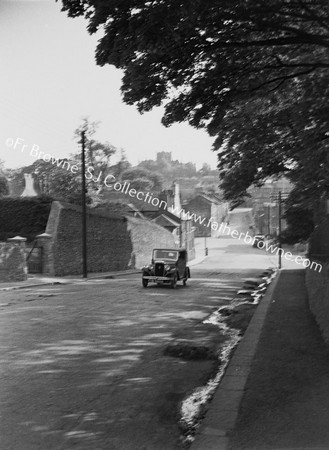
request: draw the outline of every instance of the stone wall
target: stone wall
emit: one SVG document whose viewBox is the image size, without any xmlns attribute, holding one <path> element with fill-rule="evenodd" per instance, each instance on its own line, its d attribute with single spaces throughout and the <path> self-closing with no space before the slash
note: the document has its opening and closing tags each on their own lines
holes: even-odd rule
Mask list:
<svg viewBox="0 0 329 450">
<path fill-rule="evenodd" d="M 207 225 L 212 214 L 212 209 L 211 211 L 212 206 L 210 202 L 206 199 L 200 195 L 198 195 L 187 203 L 184 207 L 185 212 L 190 212 L 190 214 L 196 213 L 196 217 L 200 216 L 201 221 L 205 219 L 201 225 L 198 220 L 193 222 L 193 227 L 195 227 L 195 237 L 200 237 L 205 236 L 210 237 L 212 231 L 210 225 L 209 227 L 204 225 L 205 224 Z"/>
<path fill-rule="evenodd" d="M 254 221 L 253 220 L 253 213 L 252 208 L 236 208 L 229 212 L 228 217 L 228 225 L 231 231 L 237 230 L 239 234 L 248 232 L 252 235 L 250 226 L 253 226 Z"/>
<path fill-rule="evenodd" d="M 0 242 L 0 282 L 17 281 L 23 281 L 27 279 L 27 272 L 26 255 L 25 244 L 21 243 L 7 242 Z"/>
<path fill-rule="evenodd" d="M 87 248 L 88 272 L 99 272 L 121 270 L 127 269 L 131 261 L 131 256 L 132 248 L 125 218 L 121 217 L 108 217 L 88 211 L 87 216 Z M 49 246 L 49 250 L 50 254 L 48 260 L 49 270 L 50 274 L 58 276 L 80 274 L 82 273 L 82 245 L 81 228 L 82 212 L 80 207 L 73 205 L 57 202 L 53 202 L 47 225 L 46 232 L 51 235 Z"/>
<path fill-rule="evenodd" d="M 154 247 L 174 247 L 174 239 L 171 233 L 159 226 L 147 220 L 131 217 L 113 216 L 88 210 L 87 217 L 87 250 L 88 272 L 103 272 L 123 270 L 130 268 L 140 268 L 151 259 L 151 252 Z M 46 231 L 51 237 L 44 245 L 45 260 L 47 261 L 47 272 L 51 275 L 60 276 L 82 274 L 82 250 L 81 227 L 82 212 L 80 207 L 59 202 L 53 202 L 47 225 Z"/>
<path fill-rule="evenodd" d="M 322 263 L 322 269 L 320 272 L 310 268 L 306 268 L 306 285 L 308 293 L 309 305 L 311 311 L 315 317 L 322 334 L 326 342 L 329 343 L 329 263 Z"/>
<path fill-rule="evenodd" d="M 134 267 L 139 269 L 144 265 L 150 263 L 153 248 L 175 248 L 175 240 L 173 235 L 167 230 L 151 221 L 141 219 L 127 216 L 128 228 L 132 244 L 132 258 Z"/>
<path fill-rule="evenodd" d="M 220 204 L 213 203 L 211 206 L 211 216 L 214 222 L 218 223 L 218 227 L 214 226 L 212 228 L 210 224 L 209 228 L 211 229 L 211 237 L 215 237 L 216 238 L 220 236 L 221 235 L 220 228 L 220 224 L 226 221 L 227 218 L 229 213 L 228 203 L 224 202 Z"/>
<path fill-rule="evenodd" d="M 309 238 L 308 251 L 307 256 L 312 262 L 312 266 L 306 269 L 306 285 L 308 293 L 309 302 L 309 306 L 318 324 L 322 334 L 326 342 L 329 343 L 329 218 L 327 217 L 317 226 Z M 315 262 L 322 265 L 322 269 L 321 270 L 314 265 Z"/>
<path fill-rule="evenodd" d="M 312 260 L 319 260 L 329 262 L 329 217 L 327 217 L 318 225 L 316 227 L 310 237 L 309 240 L 308 257 Z"/>
</svg>

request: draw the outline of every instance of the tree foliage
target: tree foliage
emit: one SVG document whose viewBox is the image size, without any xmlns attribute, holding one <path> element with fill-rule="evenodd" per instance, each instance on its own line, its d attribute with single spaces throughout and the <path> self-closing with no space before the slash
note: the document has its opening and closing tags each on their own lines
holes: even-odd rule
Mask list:
<svg viewBox="0 0 329 450">
<path fill-rule="evenodd" d="M 124 70 L 122 89 L 124 100 L 129 104 L 135 104 L 142 113 L 164 102 L 165 110 L 163 121 L 165 125 L 186 121 L 196 128 L 206 128 L 209 134 L 215 138 L 214 149 L 219 151 L 219 166 L 225 197 L 240 202 L 246 192 L 246 188 L 253 183 L 262 183 L 268 176 L 285 173 L 309 195 L 320 197 L 328 194 L 328 116 L 329 22 L 329 2 L 325 0 L 164 0 L 145 1 L 139 0 L 62 0 L 63 8 L 71 17 L 84 16 L 88 21 L 88 31 L 93 34 L 102 27 L 104 32 L 96 51 L 96 60 L 99 65 L 111 64 Z"/>
<path fill-rule="evenodd" d="M 96 132 L 99 122 L 95 121 L 91 122 L 88 118 L 84 118 L 81 125 L 75 130 L 75 136 L 81 145 L 81 132 L 85 131 L 85 157 L 87 172 L 87 181 L 88 189 L 91 193 L 93 191 L 100 192 L 104 187 L 104 181 L 107 175 L 111 174 L 111 159 L 118 149 L 108 142 L 102 143 L 92 137 Z M 80 165 L 81 155 L 75 154 L 71 157 Z"/>
<path fill-rule="evenodd" d="M 281 237 L 283 243 L 293 244 L 299 242 L 307 240 L 310 235 L 314 229 L 314 226 L 312 210 L 293 205 L 286 210 L 285 214 L 285 218 L 287 222 L 287 228 L 283 232 Z"/>
<path fill-rule="evenodd" d="M 161 157 L 156 160 L 145 160 L 140 162 L 137 167 L 153 172 L 161 173 L 162 177 L 167 181 L 173 182 L 180 177 L 185 177 L 190 178 L 197 175 L 196 166 L 191 162 L 183 163 L 176 160 L 166 159 Z"/>
<path fill-rule="evenodd" d="M 120 179 L 122 174 L 122 173 L 131 168 L 131 165 L 127 159 L 126 155 L 123 149 L 121 149 L 121 154 L 120 159 L 117 163 L 112 165 L 111 168 L 111 172 L 115 179 Z"/>
<path fill-rule="evenodd" d="M 13 196 L 20 196 L 24 189 L 25 183 L 24 178 L 24 174 L 32 174 L 34 181 L 34 186 L 37 194 L 51 197 L 55 200 L 61 200 L 69 203 L 80 204 L 81 202 L 81 177 L 79 173 L 72 173 L 70 170 L 64 169 L 42 159 L 38 159 L 28 166 L 13 170 L 10 171 L 11 177 L 11 183 L 13 187 Z M 75 164 L 72 160 L 70 163 Z"/>
<path fill-rule="evenodd" d="M 148 191 L 152 190 L 158 192 L 162 191 L 162 183 L 163 181 L 161 175 L 158 173 L 149 171 L 149 170 L 137 167 L 133 167 L 124 171 L 121 175 L 121 180 L 125 181 L 130 183 L 131 187 L 139 191 Z"/>
<path fill-rule="evenodd" d="M 41 196 L 39 197 L 11 198 L 9 197 L 0 199 L 0 240 L 2 241 L 18 235 L 24 237 L 26 237 L 29 242 L 33 241 L 38 234 L 45 232 L 53 198 L 45 196 Z"/>
<path fill-rule="evenodd" d="M 9 194 L 9 187 L 8 182 L 6 177 L 0 175 L 0 197 L 5 196 Z"/>
<path fill-rule="evenodd" d="M 80 152 L 72 154 L 67 158 L 52 159 L 52 161 L 41 159 L 36 160 L 31 165 L 16 169 L 6 170 L 12 182 L 14 196 L 20 196 L 24 189 L 24 173 L 32 175 L 35 181 L 34 186 L 36 190 L 37 194 L 51 196 L 53 199 L 75 204 L 81 204 L 82 200 L 81 187 L 82 189 L 81 174 L 81 150 Z M 112 167 L 111 160 L 112 156 L 116 153 L 117 149 L 108 142 L 102 143 L 95 139 L 93 137 L 99 124 L 98 122 L 91 122 L 88 118 L 84 118 L 81 125 L 75 132 L 75 136 L 81 146 L 81 131 L 85 130 L 85 135 L 86 187 L 87 191 L 86 199 L 87 203 L 98 204 L 101 199 L 102 189 L 106 189 L 104 181 L 107 175 L 112 174 L 116 177 L 131 166 L 122 152 L 120 161 Z M 0 197 L 2 191 L 1 176 L 0 174 Z M 75 165 L 78 169 L 71 170 Z"/>
</svg>

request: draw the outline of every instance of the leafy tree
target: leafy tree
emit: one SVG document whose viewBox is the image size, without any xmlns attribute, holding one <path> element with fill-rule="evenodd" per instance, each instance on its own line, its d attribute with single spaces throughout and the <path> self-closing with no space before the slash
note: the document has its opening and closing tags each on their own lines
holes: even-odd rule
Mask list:
<svg viewBox="0 0 329 450">
<path fill-rule="evenodd" d="M 313 213 L 311 209 L 303 208 L 297 205 L 293 205 L 287 209 L 284 216 L 285 216 L 287 223 L 287 228 L 283 231 L 282 236 L 282 241 L 285 243 L 292 244 L 303 241 L 307 240 L 310 235 L 314 229 Z"/>
<path fill-rule="evenodd" d="M 14 191 L 13 194 L 18 196 L 22 193 L 25 184 L 24 179 L 24 173 L 32 174 L 36 182 L 35 184 L 36 192 L 40 195 L 45 195 L 53 198 L 56 200 L 60 200 L 68 202 L 68 203 L 81 204 L 81 177 L 79 173 L 75 174 L 68 170 L 41 159 L 39 159 L 29 166 L 28 166 L 12 171 L 12 183 L 14 187 Z M 64 161 L 69 161 L 71 165 L 75 163 L 66 159 Z"/>
<path fill-rule="evenodd" d="M 110 162 L 112 156 L 116 153 L 117 149 L 108 142 L 102 143 L 92 138 L 99 126 L 99 122 L 90 122 L 88 118 L 84 118 L 82 123 L 79 128 L 75 130 L 75 136 L 81 144 L 81 132 L 85 131 L 85 138 L 86 150 L 85 154 L 88 182 L 88 189 L 92 191 L 99 191 L 103 189 L 106 176 L 112 173 Z M 80 165 L 81 155 L 72 155 L 72 158 Z"/>
<path fill-rule="evenodd" d="M 8 182 L 5 176 L 0 176 L 0 197 L 5 196 L 9 194 L 9 189 Z"/>
<path fill-rule="evenodd" d="M 172 181 L 179 177 L 191 177 L 196 176 L 196 170 L 195 165 L 191 162 L 186 163 L 182 163 L 177 160 L 173 161 L 168 161 L 161 159 L 156 161 L 152 160 L 146 160 L 139 163 L 137 167 L 153 172 L 155 171 L 162 174 L 165 179 Z"/>
<path fill-rule="evenodd" d="M 115 178 L 116 179 L 122 178 L 121 177 L 122 173 L 131 168 L 131 165 L 127 159 L 125 153 L 123 149 L 121 149 L 121 156 L 119 162 L 111 166 L 111 172 Z"/>
<path fill-rule="evenodd" d="M 142 191 L 145 190 L 152 190 L 158 192 L 162 190 L 162 181 L 163 181 L 161 177 L 158 173 L 149 171 L 138 167 L 134 167 L 136 168 L 131 168 L 123 172 L 121 176 L 122 181 L 130 182 L 132 188 Z"/>
<path fill-rule="evenodd" d="M 0 160 L 0 174 L 3 174 L 1 175 L 5 174 L 5 171 L 4 162 L 1 158 Z"/>
<path fill-rule="evenodd" d="M 39 195 L 44 194 L 50 196 L 56 200 L 60 200 L 76 204 L 81 204 L 81 156 L 78 152 L 77 154 L 72 154 L 69 158 L 59 159 L 60 164 L 46 161 L 42 159 L 36 160 L 33 164 L 19 169 L 7 171 L 12 181 L 13 188 L 13 195 L 20 196 L 24 188 L 24 173 L 32 174 L 36 182 L 36 190 Z M 105 178 L 111 171 L 110 159 L 116 151 L 115 147 L 108 143 L 103 144 L 91 138 L 96 130 L 98 123 L 84 119 L 82 125 L 75 133 L 76 137 L 80 137 L 80 130 L 84 129 L 86 133 L 86 184 L 88 192 L 86 198 L 87 203 L 91 203 L 95 204 L 99 203 L 102 189 L 105 187 L 104 182 Z M 77 165 L 79 170 L 73 172 L 68 168 Z M 125 168 L 130 164 L 126 161 Z M 121 160 L 121 166 L 125 165 Z M 0 196 L 1 194 L 1 185 L 0 187 Z"/>
<path fill-rule="evenodd" d="M 136 104 L 140 111 L 146 111 L 167 99 L 174 87 L 176 93 L 166 105 L 165 124 L 187 119 L 193 126 L 207 126 L 212 133 L 218 131 L 221 119 L 232 102 L 258 90 L 277 88 L 289 80 L 328 68 L 327 52 L 329 45 L 329 3 L 325 0 L 195 0 L 169 1 L 116 0 L 105 2 L 90 0 L 62 0 L 63 9 L 71 17 L 84 16 L 89 20 L 88 31 L 94 33 L 103 26 L 104 35 L 99 42 L 96 53 L 96 60 L 99 65 L 111 64 L 125 70 L 122 89 L 127 103 Z"/>
<path fill-rule="evenodd" d="M 0 159 L 0 197 L 5 196 L 9 194 L 9 186 L 7 176 L 8 175 L 6 170 L 4 166 L 4 161 Z"/>
<path fill-rule="evenodd" d="M 209 175 L 211 172 L 211 168 L 209 164 L 205 163 L 203 163 L 202 167 L 199 172 L 202 176 Z"/>
<path fill-rule="evenodd" d="M 90 0 L 62 0 L 63 8 L 71 17 L 85 16 L 88 21 L 88 32 L 94 33 L 103 26 L 104 32 L 96 51 L 96 60 L 99 65 L 111 64 L 124 70 L 122 90 L 124 100 L 129 104 L 135 104 L 141 113 L 165 102 L 163 122 L 167 126 L 183 120 L 198 128 L 203 127 L 215 138 L 214 149 L 219 151 L 219 167 L 221 174 L 221 184 L 226 198 L 240 203 L 251 183 L 261 184 L 267 176 L 285 174 L 309 195 L 321 198 L 328 193 L 327 155 L 329 126 L 327 81 L 329 65 L 329 4 L 327 0 L 194 0 L 168 1 L 116 0 L 109 2 Z"/>
<path fill-rule="evenodd" d="M 329 107 L 328 102 L 329 90 L 324 75 L 315 77 L 311 76 L 306 96 L 305 88 L 297 83 L 293 83 L 289 92 L 277 93 L 249 101 L 247 105 L 240 104 L 233 108 L 223 121 L 221 136 L 217 138 L 217 146 L 221 147 L 219 164 L 222 180 L 222 186 L 228 198 L 234 198 L 239 201 L 244 197 L 246 190 L 251 183 L 261 184 L 264 179 L 273 175 L 286 174 L 293 183 L 302 187 L 314 200 L 329 192 L 328 151 L 328 141 L 326 133 L 329 128 Z"/>
</svg>

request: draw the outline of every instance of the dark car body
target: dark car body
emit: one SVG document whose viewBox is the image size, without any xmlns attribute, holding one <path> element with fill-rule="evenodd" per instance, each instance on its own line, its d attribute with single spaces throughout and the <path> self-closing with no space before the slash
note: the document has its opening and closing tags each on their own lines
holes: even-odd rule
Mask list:
<svg viewBox="0 0 329 450">
<path fill-rule="evenodd" d="M 160 284 L 167 284 L 174 288 L 176 287 L 177 281 L 182 281 L 185 287 L 188 278 L 190 278 L 190 271 L 187 265 L 187 251 L 184 249 L 153 249 L 151 264 L 143 267 L 142 281 L 143 287 L 147 287 L 149 282 L 154 282 Z"/>
<path fill-rule="evenodd" d="M 258 243 L 260 242 L 264 242 L 265 238 L 265 236 L 261 234 L 258 234 L 254 236 L 253 243 L 253 247 L 258 247 Z"/>
</svg>

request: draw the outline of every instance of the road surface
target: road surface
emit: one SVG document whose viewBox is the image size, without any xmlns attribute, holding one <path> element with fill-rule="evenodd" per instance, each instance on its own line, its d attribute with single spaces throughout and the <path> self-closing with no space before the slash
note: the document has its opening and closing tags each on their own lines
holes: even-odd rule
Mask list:
<svg viewBox="0 0 329 450">
<path fill-rule="evenodd" d="M 201 325 L 203 320 L 220 307 L 230 303 L 246 277 L 259 275 L 262 270 L 272 265 L 265 253 L 233 239 L 208 239 L 209 256 L 199 265 L 191 268 L 191 277 L 186 288 L 180 285 L 175 289 L 150 285 L 147 289 L 142 288 L 140 275 L 131 275 L 112 279 L 83 281 L 68 285 L 43 286 L 39 288 L 0 292 L 0 342 L 1 376 L 0 399 L 1 403 L 0 450 L 72 449 L 105 450 L 150 450 L 182 448 L 182 433 L 179 425 L 179 406 L 182 400 L 197 387 L 204 384 L 219 364 L 215 359 L 191 359 L 168 355 L 165 351 L 172 342 L 185 338 L 191 342 L 210 342 L 217 348 L 224 341 L 217 329 Z"/>
</svg>

